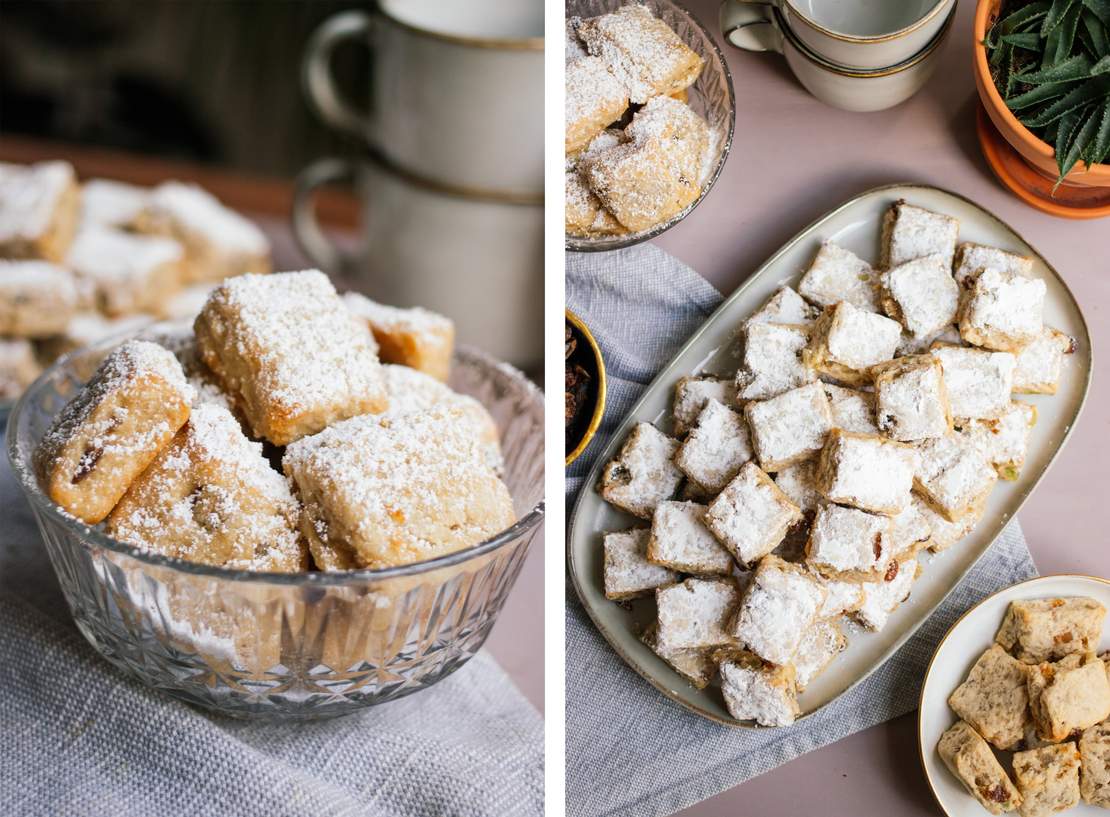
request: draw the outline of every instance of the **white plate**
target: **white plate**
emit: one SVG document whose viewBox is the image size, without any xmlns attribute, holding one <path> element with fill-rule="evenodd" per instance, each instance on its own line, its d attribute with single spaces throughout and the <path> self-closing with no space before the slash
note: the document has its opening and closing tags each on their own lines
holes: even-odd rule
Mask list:
<svg viewBox="0 0 1110 817">
<path fill-rule="evenodd" d="M 992 644 L 1010 601 L 1051 597 L 1084 596 L 1094 598 L 1110 610 L 1110 581 L 1093 577 L 1061 575 L 1035 578 L 999 591 L 972 608 L 955 623 L 940 643 L 927 670 L 919 706 L 919 739 L 921 756 L 927 780 L 940 806 L 949 817 L 981 817 L 987 813 L 947 769 L 935 748 L 941 734 L 958 720 L 948 707 L 947 698 L 964 679 L 975 661 Z M 1082 803 L 1065 813 L 1070 817 L 1094 817 L 1107 814 L 1105 810 Z M 1104 629 L 1099 651 L 1110 648 L 1110 631 Z"/>
<path fill-rule="evenodd" d="M 736 328 L 784 283 L 795 284 L 823 239 L 833 239 L 868 260 L 878 261 L 880 218 L 892 202 L 901 199 L 960 219 L 960 240 L 989 244 L 1033 257 L 1033 273 L 1047 281 L 1045 321 L 1077 339 L 1077 352 L 1069 357 L 1057 396 L 1020 395 L 1037 406 L 1038 422 L 1030 438 L 1027 460 L 1019 480 L 999 483 L 989 501 L 985 516 L 970 535 L 945 553 L 921 556 L 924 572 L 914 584 L 910 599 L 893 613 L 882 633 L 850 633 L 850 645 L 798 699 L 803 717 L 828 704 L 863 679 L 890 657 L 914 632 L 989 547 L 1041 479 L 1074 426 L 1089 387 L 1091 368 L 1090 338 L 1081 311 L 1063 280 L 1037 252 L 1001 220 L 959 195 L 931 187 L 905 184 L 878 188 L 855 197 L 818 220 L 792 239 L 727 299 L 663 369 L 607 444 L 587 479 L 571 518 L 567 548 L 570 573 L 580 599 L 601 633 L 628 664 L 664 694 L 702 716 L 730 725 L 752 726 L 730 717 L 717 689 L 695 690 L 635 636 L 651 618 L 651 602 L 622 606 L 603 598 L 601 533 L 625 529 L 639 522 L 605 503 L 595 489 L 603 465 L 613 458 L 634 422 L 647 421 L 669 431 L 673 384 L 682 376 L 700 371 L 722 374 L 735 372 L 734 337 Z"/>
</svg>

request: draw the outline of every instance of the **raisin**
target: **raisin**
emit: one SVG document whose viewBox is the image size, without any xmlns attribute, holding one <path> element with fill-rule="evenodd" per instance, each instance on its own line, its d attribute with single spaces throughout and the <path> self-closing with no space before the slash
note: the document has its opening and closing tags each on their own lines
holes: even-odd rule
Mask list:
<svg viewBox="0 0 1110 817">
<path fill-rule="evenodd" d="M 892 581 L 897 577 L 899 570 L 899 566 L 896 561 L 892 561 L 887 570 L 884 576 L 884 581 L 888 582 Z"/>
<path fill-rule="evenodd" d="M 94 469 L 104 452 L 104 446 L 102 441 L 89 442 L 79 460 L 78 465 L 71 479 L 71 483 L 75 485 L 83 481 Z"/>
</svg>

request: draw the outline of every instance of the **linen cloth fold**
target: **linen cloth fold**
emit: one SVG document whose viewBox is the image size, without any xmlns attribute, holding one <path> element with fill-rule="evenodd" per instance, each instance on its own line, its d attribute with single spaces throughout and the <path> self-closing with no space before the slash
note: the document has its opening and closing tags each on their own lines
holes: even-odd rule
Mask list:
<svg viewBox="0 0 1110 817">
<path fill-rule="evenodd" d="M 729 729 L 708 721 L 667 700 L 624 663 L 592 625 L 568 579 L 566 609 L 566 813 L 572 817 L 668 815 L 772 769 L 796 757 L 915 709 L 926 666 L 936 644 L 960 614 L 986 595 L 1037 574 L 1017 520 L 1007 526 L 995 544 L 911 639 L 869 678 L 832 705 L 793 727 L 762 731 Z M 608 393 L 605 417 L 591 447 L 567 470 L 566 499 L 569 512 L 597 455 L 656 373 L 719 304 L 723 297 L 692 269 L 648 243 L 608 254 L 566 254 L 566 303 L 590 328 L 605 355 Z"/>
<path fill-rule="evenodd" d="M 281 724 L 244 721 L 205 713 L 132 681 L 99 657 L 74 627 L 27 504 L 4 456 L 0 471 L 0 799 L 0 812 L 23 817 L 148 817 L 156 814 L 252 817 L 290 816 L 474 817 L 543 815 L 544 728 L 541 716 L 489 655 L 482 651 L 452 676 L 420 693 L 335 720 Z"/>
</svg>

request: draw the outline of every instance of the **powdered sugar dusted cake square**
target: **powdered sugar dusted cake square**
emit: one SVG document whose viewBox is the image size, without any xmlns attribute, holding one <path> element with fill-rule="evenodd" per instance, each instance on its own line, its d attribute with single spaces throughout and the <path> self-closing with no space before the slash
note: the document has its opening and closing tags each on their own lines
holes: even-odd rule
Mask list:
<svg viewBox="0 0 1110 817">
<path fill-rule="evenodd" d="M 602 473 L 600 488 L 602 497 L 611 504 L 635 516 L 650 520 L 658 503 L 673 498 L 682 480 L 682 474 L 672 461 L 679 444 L 648 423 L 638 423 L 629 435 L 616 459 L 607 464 Z"/>
<path fill-rule="evenodd" d="M 705 515 L 705 524 L 742 564 L 753 564 L 780 544 L 790 526 L 802 520 L 801 512 L 766 474 L 753 463 L 749 462 L 742 467 L 737 475 L 708 506 Z"/>
<path fill-rule="evenodd" d="M 941 362 L 951 414 L 955 418 L 990 418 L 999 416 L 1009 407 L 1015 364 L 1015 357 L 1007 352 L 995 352 L 967 347 L 936 345 L 930 353 Z"/>
<path fill-rule="evenodd" d="M 889 572 L 882 580 L 863 583 L 864 598 L 861 605 L 853 614 L 853 618 L 865 628 L 877 632 L 883 630 L 892 612 L 909 597 L 912 585 L 919 570 L 919 564 L 915 558 L 901 563 L 895 562 L 897 573 L 891 577 Z"/>
<path fill-rule="evenodd" d="M 888 315 L 902 323 L 914 338 L 921 339 L 934 336 L 955 321 L 959 299 L 959 287 L 952 275 L 950 264 L 941 255 L 930 255 L 908 261 L 884 272 L 881 279 L 883 308 Z"/>
<path fill-rule="evenodd" d="M 727 631 L 726 626 L 734 611 L 739 598 L 739 590 L 732 579 L 708 579 L 690 578 L 681 583 L 659 588 L 656 592 L 658 623 L 658 646 L 668 652 L 679 649 L 698 649 L 730 645 L 734 640 Z"/>
<path fill-rule="evenodd" d="M 58 413 L 35 453 L 36 464 L 50 498 L 70 514 L 92 525 L 104 519 L 138 476 L 170 442 L 189 416 L 193 393 L 174 354 L 158 345 L 142 341 L 128 341 L 107 355 L 85 387 Z"/>
<path fill-rule="evenodd" d="M 823 500 L 817 489 L 815 476 L 816 462 L 811 460 L 794 464 L 778 471 L 774 478 L 775 483 L 804 514 L 812 514 Z"/>
<path fill-rule="evenodd" d="M 682 438 L 695 423 L 709 400 L 715 400 L 727 407 L 736 407 L 736 385 L 732 380 L 720 379 L 708 376 L 687 376 L 679 379 L 676 383 L 672 411 L 675 435 Z"/>
<path fill-rule="evenodd" d="M 773 472 L 814 456 L 823 446 L 832 425 L 832 416 L 828 398 L 821 383 L 811 383 L 766 400 L 749 402 L 744 406 L 755 453 L 764 471 Z"/>
<path fill-rule="evenodd" d="M 964 290 L 969 289 L 980 272 L 985 269 L 993 269 L 1025 276 L 1031 275 L 1033 259 L 996 248 L 964 241 L 957 246 L 953 269 L 953 274 L 956 281 Z"/>
<path fill-rule="evenodd" d="M 1097 650 L 1107 610 L 1097 600 L 1083 597 L 1023 600 L 1011 602 L 996 638 L 997 642 L 1024 662 L 1033 663 L 1058 659 L 1076 653 L 1084 653 Z"/>
<path fill-rule="evenodd" d="M 831 383 L 824 383 L 824 389 L 829 400 L 834 427 L 844 431 L 868 434 L 879 433 L 875 421 L 875 394 L 842 387 Z"/>
<path fill-rule="evenodd" d="M 653 563 L 686 573 L 702 575 L 729 575 L 734 564 L 732 556 L 704 524 L 705 506 L 694 502 L 666 501 L 656 507 L 652 520 L 651 534 L 647 547 L 647 557 Z"/>
<path fill-rule="evenodd" d="M 1016 362 L 1013 375 L 1013 392 L 1025 393 L 1055 394 L 1057 389 L 1066 355 L 1073 353 L 1076 349 L 1076 343 L 1073 338 L 1051 327 L 1045 326 L 1039 335 L 1023 347 L 1016 355 Z"/>
<path fill-rule="evenodd" d="M 891 518 L 891 523 L 886 533 L 887 548 L 890 558 L 899 561 L 904 561 L 915 556 L 918 552 L 930 544 L 933 531 L 933 520 L 935 514 L 925 512 L 925 505 L 911 496 L 911 500 L 901 512 Z"/>
<path fill-rule="evenodd" d="M 745 335 L 742 365 L 736 377 L 738 397 L 743 400 L 764 399 L 778 395 L 785 391 L 816 380 L 816 373 L 803 362 L 802 353 L 809 343 L 810 335 L 808 327 L 780 324 L 760 323 L 750 326 Z"/>
<path fill-rule="evenodd" d="M 79 230 L 67 254 L 66 265 L 94 289 L 97 306 L 105 315 L 114 316 L 140 311 L 159 312 L 162 305 L 179 286 L 183 274 L 184 252 L 180 244 L 169 238 L 139 235 L 106 226 L 86 225 Z"/>
<path fill-rule="evenodd" d="M 1026 666 L 1012 657 L 997 643 L 981 655 L 964 681 L 949 696 L 948 703 L 957 716 L 972 725 L 980 735 L 998 749 L 1006 750 L 1012 748 L 1022 740 L 1028 717 L 1028 697 L 1026 687 Z"/>
<path fill-rule="evenodd" d="M 822 307 L 834 306 L 841 301 L 845 301 L 860 309 L 878 313 L 879 307 L 877 274 L 870 265 L 848 250 L 830 241 L 822 243 L 812 263 L 803 276 L 798 286 L 799 293 L 812 302 Z"/>
<path fill-rule="evenodd" d="M 942 366 L 938 358 L 925 354 L 898 358 L 873 370 L 877 406 L 876 413 L 878 429 L 897 441 L 910 442 L 944 436 L 952 430 L 953 424 L 947 389 Z"/>
<path fill-rule="evenodd" d="M 701 191 L 697 179 L 683 177 L 675 163 L 675 149 L 664 140 L 650 139 L 639 142 L 627 142 L 607 149 L 583 161 L 581 170 L 590 188 L 609 212 L 629 231 L 638 232 L 670 219 L 695 201 Z"/>
<path fill-rule="evenodd" d="M 273 572 L 294 572 L 308 568 L 308 551 L 298 529 L 299 505 L 293 497 L 286 479 L 271 467 L 263 455 L 261 444 L 248 441 L 235 418 L 224 408 L 206 403 L 195 408 L 185 426 L 131 486 L 107 519 L 107 531 L 114 537 L 143 549 L 194 562 L 237 569 Z"/>
<path fill-rule="evenodd" d="M 845 301 L 828 308 L 814 324 L 811 341 L 803 357 L 806 365 L 823 374 L 850 385 L 862 385 L 869 382 L 869 369 L 891 359 L 897 349 L 901 335 L 901 326 L 895 321 L 878 314 L 862 310 Z"/>
<path fill-rule="evenodd" d="M 996 350 L 1016 352 L 1039 336 L 1043 328 L 1043 310 L 1046 286 L 1043 280 L 1001 270 L 986 269 L 975 279 L 961 313 L 959 324 L 961 336 L 969 343 Z"/>
<path fill-rule="evenodd" d="M 894 515 L 902 511 L 909 503 L 917 457 L 912 447 L 877 435 L 856 434 L 833 428 L 819 457 L 816 473 L 817 489 L 827 500 L 879 514 Z"/>
<path fill-rule="evenodd" d="M 79 290 L 73 275 L 69 270 L 46 261 L 31 260 L 21 261 L 0 260 L 0 335 L 41 338 L 64 332 L 79 304 Z"/>
<path fill-rule="evenodd" d="M 1080 770 L 1081 756 L 1074 743 L 1069 742 L 1045 747 L 1015 753 L 1013 757 L 1014 776 L 1017 787 L 1022 796 L 1022 802 L 1018 810 L 1023 817 L 1048 817 L 1077 805 L 1080 799 Z"/>
<path fill-rule="evenodd" d="M 997 473 L 981 452 L 968 440 L 961 435 L 954 433 L 940 438 L 931 439 L 917 445 L 919 464 L 915 477 L 915 490 L 939 513 L 950 521 L 955 522 L 975 508 L 985 494 L 989 493 L 997 481 Z"/>
<path fill-rule="evenodd" d="M 711 398 L 700 414 L 696 426 L 679 448 L 674 459 L 675 464 L 683 473 L 710 493 L 718 493 L 735 477 L 741 466 L 753 457 L 747 424 L 742 415 Z"/>
<path fill-rule="evenodd" d="M 721 688 L 728 711 L 736 720 L 747 721 L 752 720 L 760 725 L 770 727 L 787 726 L 793 723 L 799 712 L 796 696 L 796 680 L 794 667 L 789 664 L 778 666 L 763 661 L 753 654 L 738 652 L 720 662 Z"/>
<path fill-rule="evenodd" d="M 270 275 L 243 275 L 225 282 L 213 292 L 194 325 L 201 358 L 234 397 L 256 435 L 281 446 L 317 432 L 334 423 L 358 415 L 382 412 L 388 407 L 388 395 L 371 332 L 353 321 L 326 275 L 314 270 Z"/>
<path fill-rule="evenodd" d="M 882 266 L 888 270 L 915 259 L 931 255 L 939 255 L 947 269 L 951 269 L 958 235 L 959 223 L 956 219 L 909 204 L 903 200 L 897 200 L 885 214 L 882 226 Z"/>
<path fill-rule="evenodd" d="M 395 416 L 424 411 L 433 407 L 445 404 L 460 409 L 464 426 L 469 428 L 482 447 L 485 461 L 499 473 L 503 465 L 498 428 L 493 418 L 481 403 L 474 398 L 454 391 L 445 384 L 433 377 L 410 367 L 396 364 L 383 364 L 382 369 L 389 398 L 388 415 Z"/>
<path fill-rule="evenodd" d="M 797 325 L 805 325 L 811 323 L 816 318 L 818 311 L 789 286 L 782 286 L 759 309 L 743 322 L 742 329 L 748 330 L 754 325 L 763 323 Z"/>
<path fill-rule="evenodd" d="M 16 259 L 25 258 L 40 258 L 59 263 L 63 260 L 76 228 L 79 197 L 74 168 L 66 161 L 46 161 L 28 165 L 0 164 L 0 257 Z"/>
<path fill-rule="evenodd" d="M 712 648 L 663 650 L 658 644 L 658 623 L 652 623 L 641 636 L 641 640 L 680 675 L 698 689 L 706 688 L 717 671 L 717 663 L 712 656 Z"/>
<path fill-rule="evenodd" d="M 796 685 L 799 692 L 803 691 L 815 678 L 819 676 L 847 645 L 847 640 L 842 631 L 839 622 L 833 619 L 824 618 L 816 621 L 806 632 L 793 659 Z"/>
<path fill-rule="evenodd" d="M 628 4 L 611 13 L 581 20 L 576 32 L 591 54 L 602 58 L 610 70 L 628 90 L 631 102 L 644 103 L 656 96 L 668 96 L 684 89 L 694 82 L 702 69 L 703 61 L 681 38 L 644 5 Z"/>
<path fill-rule="evenodd" d="M 34 347 L 28 340 L 20 338 L 0 338 L 0 399 L 11 400 L 19 396 L 23 391 L 41 373 L 41 367 L 36 357 Z"/>
<path fill-rule="evenodd" d="M 1029 436 L 1036 421 L 1036 408 L 1028 403 L 1013 401 L 998 418 L 967 421 L 961 428 L 961 433 L 968 437 L 996 469 L 1002 479 L 1015 480 L 1024 464 Z"/>
<path fill-rule="evenodd" d="M 245 273 L 268 273 L 271 268 L 269 242 L 264 233 L 252 222 L 224 205 L 208 192 L 195 185 L 171 181 L 159 185 L 150 192 L 143 210 L 136 219 L 135 226 L 141 232 L 167 235 L 175 239 L 186 249 L 186 278 L 193 281 L 215 281 Z"/>
<path fill-rule="evenodd" d="M 647 549 L 651 534 L 645 527 L 626 531 L 605 533 L 603 539 L 604 562 L 603 566 L 605 594 L 607 599 L 620 600 L 643 596 L 660 587 L 673 584 L 679 580 L 678 574 L 672 570 L 649 561 L 647 557 Z"/>
<path fill-rule="evenodd" d="M 912 503 L 929 523 L 931 533 L 927 547 L 931 553 L 939 553 L 955 545 L 973 530 L 985 513 L 989 492 L 985 492 L 963 517 L 954 522 L 941 515 L 915 493 Z"/>
<path fill-rule="evenodd" d="M 814 575 L 826 592 L 825 600 L 818 612 L 818 619 L 834 619 L 855 612 L 863 604 L 865 583 L 825 577 L 815 571 Z"/>
<path fill-rule="evenodd" d="M 510 526 L 516 518 L 509 491 L 486 462 L 482 449 L 457 407 L 444 405 L 418 413 L 395 416 L 362 415 L 333 425 L 323 431 L 289 444 L 282 460 L 283 470 L 293 481 L 302 504 L 301 527 L 319 568 L 328 570 L 358 567 L 381 568 L 422 561 L 478 544 Z"/>
<path fill-rule="evenodd" d="M 767 556 L 760 563 L 743 597 L 733 627 L 732 634 L 762 659 L 778 665 L 788 664 L 796 653 L 805 634 L 816 619 L 818 612 L 825 601 L 826 591 L 816 579 L 803 567 L 786 562 L 773 556 Z"/>
<path fill-rule="evenodd" d="M 625 130 L 625 136 L 637 144 L 655 140 L 662 145 L 679 177 L 697 184 L 700 180 L 710 138 L 709 127 L 705 120 L 684 102 L 667 96 L 656 96 L 635 113 L 631 122 Z"/>
<path fill-rule="evenodd" d="M 595 56 L 585 56 L 566 64 L 565 93 L 565 149 L 568 154 L 576 152 L 587 146 L 593 138 L 621 116 L 628 107 L 628 89 L 611 71 L 604 60 Z"/>
<path fill-rule="evenodd" d="M 943 734 L 937 746 L 938 753 L 948 768 L 974 798 L 991 814 L 999 815 L 1017 808 L 1023 799 L 988 745 L 972 726 L 960 720 Z"/>
<path fill-rule="evenodd" d="M 448 379 L 454 346 L 455 330 L 454 324 L 450 319 L 422 307 L 402 308 L 379 304 L 358 293 L 345 293 L 343 300 L 351 314 L 366 323 L 378 344 L 379 357 L 383 362 L 403 365 L 416 369 L 443 381 Z"/>
<path fill-rule="evenodd" d="M 80 187 L 80 216 L 79 220 L 81 228 L 95 225 L 104 227 L 127 228 L 134 224 L 144 208 L 149 190 L 135 185 L 108 179 L 94 178 L 85 181 Z"/>
<path fill-rule="evenodd" d="M 858 509 L 829 503 L 819 508 L 811 528 L 806 553 L 806 562 L 821 575 L 845 581 L 872 581 L 881 579 L 887 573 L 891 559 L 888 549 L 887 532 L 891 525 L 889 517 L 873 514 Z"/>
</svg>

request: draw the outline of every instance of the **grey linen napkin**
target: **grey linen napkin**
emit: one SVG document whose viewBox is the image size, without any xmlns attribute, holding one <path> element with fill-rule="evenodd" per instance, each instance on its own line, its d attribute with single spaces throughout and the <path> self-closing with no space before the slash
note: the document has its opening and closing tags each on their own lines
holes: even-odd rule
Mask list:
<svg viewBox="0 0 1110 817">
<path fill-rule="evenodd" d="M 485 817 L 489 815 L 541 815 L 543 811 L 543 723 L 539 714 L 488 654 L 481 652 L 455 674 L 424 692 L 346 717 L 315 723 L 265 724 L 209 715 L 132 681 L 101 659 L 75 629 L 29 510 L 4 456 L 0 471 L 0 799 L 2 813 L 26 816 L 146 817 L 151 814 L 264 816 L 373 815 Z"/>
<path fill-rule="evenodd" d="M 853 733 L 915 709 L 922 677 L 935 645 L 958 616 L 983 596 L 1037 574 L 1016 519 L 1005 529 L 994 546 L 903 648 L 874 674 L 832 706 L 792 728 L 762 731 L 738 730 L 714 724 L 669 701 L 628 667 L 594 628 L 568 581 L 566 612 L 566 810 L 569 816 L 624 815 L 647 817 L 670 814 Z M 569 510 L 596 456 L 658 370 L 721 302 L 721 295 L 691 269 L 649 243 L 606 255 L 567 254 L 566 297 L 568 306 L 590 327 L 605 355 L 609 394 L 605 418 L 593 444 L 568 472 L 566 495 Z"/>
</svg>

